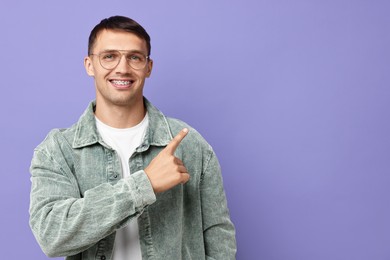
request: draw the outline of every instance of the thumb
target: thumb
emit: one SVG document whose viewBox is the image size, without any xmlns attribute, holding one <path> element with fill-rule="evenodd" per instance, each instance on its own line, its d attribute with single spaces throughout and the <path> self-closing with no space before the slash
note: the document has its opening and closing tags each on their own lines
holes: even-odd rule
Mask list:
<svg viewBox="0 0 390 260">
<path fill-rule="evenodd" d="M 165 148 L 164 150 L 168 152 L 169 154 L 173 155 L 179 145 L 184 138 L 187 134 L 189 132 L 188 128 L 185 128 L 181 130 L 172 140 Z"/>
</svg>

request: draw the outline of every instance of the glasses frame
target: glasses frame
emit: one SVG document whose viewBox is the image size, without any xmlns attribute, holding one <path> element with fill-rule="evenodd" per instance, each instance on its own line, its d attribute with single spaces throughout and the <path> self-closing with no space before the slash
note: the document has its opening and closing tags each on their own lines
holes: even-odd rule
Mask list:
<svg viewBox="0 0 390 260">
<path fill-rule="evenodd" d="M 92 53 L 88 55 L 91 56 L 97 56 L 98 58 L 99 63 L 101 66 L 103 68 L 107 70 L 111 70 L 116 68 L 119 64 L 123 56 L 125 56 L 132 53 L 135 54 L 140 54 L 144 56 L 146 61 L 144 66 L 140 68 L 134 68 L 131 63 L 131 60 L 126 57 L 125 58 L 127 62 L 127 63 L 132 69 L 137 70 L 141 70 L 145 68 L 150 60 L 150 56 L 144 54 L 138 51 L 134 51 L 118 50 L 106 50 L 99 53 Z M 103 66 L 102 63 L 100 56 L 105 53 L 109 53 L 112 52 L 118 52 L 121 56 L 117 64 L 113 67 L 109 69 Z"/>
</svg>

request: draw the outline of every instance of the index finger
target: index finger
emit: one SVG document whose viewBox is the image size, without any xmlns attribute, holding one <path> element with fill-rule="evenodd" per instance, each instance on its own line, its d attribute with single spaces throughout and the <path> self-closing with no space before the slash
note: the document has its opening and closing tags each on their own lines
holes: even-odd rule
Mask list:
<svg viewBox="0 0 390 260">
<path fill-rule="evenodd" d="M 165 150 L 172 155 L 173 155 L 179 145 L 184 138 L 187 134 L 189 132 L 188 128 L 184 128 L 178 133 L 166 147 Z"/>
</svg>

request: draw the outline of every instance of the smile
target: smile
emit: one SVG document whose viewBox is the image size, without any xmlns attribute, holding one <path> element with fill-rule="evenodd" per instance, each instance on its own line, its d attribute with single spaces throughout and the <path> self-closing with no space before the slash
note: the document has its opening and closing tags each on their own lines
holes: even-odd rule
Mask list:
<svg viewBox="0 0 390 260">
<path fill-rule="evenodd" d="M 130 87 L 130 85 L 135 81 L 131 80 L 110 80 L 110 81 L 112 84 L 113 85 L 116 87 L 122 88 L 125 87 Z"/>
</svg>

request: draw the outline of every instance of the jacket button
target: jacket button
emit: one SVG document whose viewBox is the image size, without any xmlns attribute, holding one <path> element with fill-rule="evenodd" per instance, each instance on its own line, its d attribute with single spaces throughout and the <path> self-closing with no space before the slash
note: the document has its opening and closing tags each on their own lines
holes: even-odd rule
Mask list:
<svg viewBox="0 0 390 260">
<path fill-rule="evenodd" d="M 106 259 L 105 255 L 103 255 L 99 258 L 102 260 L 106 260 Z"/>
</svg>

